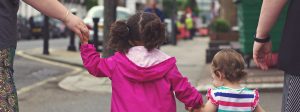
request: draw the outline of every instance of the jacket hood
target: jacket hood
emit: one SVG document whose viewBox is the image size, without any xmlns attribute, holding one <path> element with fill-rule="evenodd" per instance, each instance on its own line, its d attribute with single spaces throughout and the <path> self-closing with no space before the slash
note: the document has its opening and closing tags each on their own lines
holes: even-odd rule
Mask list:
<svg viewBox="0 0 300 112">
<path fill-rule="evenodd" d="M 143 67 L 139 66 L 130 60 L 125 54 L 119 52 L 115 54 L 115 60 L 116 58 L 118 68 L 124 76 L 130 80 L 140 82 L 146 82 L 155 80 L 163 78 L 171 68 L 175 66 L 176 60 L 174 57 L 172 57 L 161 62 L 157 64 L 147 67 Z"/>
</svg>

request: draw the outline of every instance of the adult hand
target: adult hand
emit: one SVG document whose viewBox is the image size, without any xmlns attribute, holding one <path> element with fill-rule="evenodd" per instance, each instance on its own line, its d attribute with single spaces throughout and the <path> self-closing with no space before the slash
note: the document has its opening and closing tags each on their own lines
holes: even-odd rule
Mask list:
<svg viewBox="0 0 300 112">
<path fill-rule="evenodd" d="M 268 68 L 267 62 L 270 60 L 271 60 L 272 56 L 271 54 L 272 52 L 272 45 L 271 40 L 270 42 L 264 43 L 254 42 L 253 49 L 253 57 L 255 64 L 263 70 L 267 70 Z"/>
<path fill-rule="evenodd" d="M 70 13 L 66 18 L 64 22 L 67 27 L 74 32 L 75 32 L 75 34 L 79 36 L 82 43 L 83 42 L 84 44 L 85 40 L 88 40 L 89 32 L 88 28 L 86 26 L 80 18 Z"/>
</svg>

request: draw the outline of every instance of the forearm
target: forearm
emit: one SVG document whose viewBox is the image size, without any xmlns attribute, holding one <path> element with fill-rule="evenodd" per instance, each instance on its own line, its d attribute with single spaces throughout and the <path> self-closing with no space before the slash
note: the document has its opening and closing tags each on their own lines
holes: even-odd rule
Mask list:
<svg viewBox="0 0 300 112">
<path fill-rule="evenodd" d="M 98 77 L 111 77 L 111 71 L 115 64 L 113 61 L 109 61 L 108 63 L 108 60 L 113 60 L 108 58 L 107 59 L 103 58 L 101 58 L 99 53 L 95 51 L 97 50 L 96 49 L 93 45 L 89 44 L 83 44 L 85 45 L 81 45 L 80 49 L 81 53 L 81 55 L 83 63 L 84 66 L 91 75 Z"/>
<path fill-rule="evenodd" d="M 186 107 L 191 107 L 195 108 L 200 107 L 203 103 L 202 99 L 202 95 L 189 83 L 187 78 L 183 77 L 176 66 L 173 66 L 175 67 L 171 69 L 166 77 L 170 82 L 175 93 L 177 99 L 185 104 Z"/>
<path fill-rule="evenodd" d="M 257 105 L 257 106 L 254 112 L 265 112 L 263 108 L 262 109 L 261 105 Z"/>
<path fill-rule="evenodd" d="M 259 21 L 257 29 L 256 34 L 257 37 L 261 37 L 264 38 L 268 36 L 268 34 L 272 28 L 275 23 L 277 19 L 280 14 L 281 11 L 285 4 L 286 4 L 287 0 L 263 0 L 263 2 L 260 15 Z"/>
<path fill-rule="evenodd" d="M 63 21 L 64 21 L 65 18 L 68 10 L 67 9 L 67 8 L 62 5 L 58 0 L 41 0 L 43 1 L 39 0 L 22 0 L 25 2 L 41 12 L 46 15 L 60 20 Z"/>
</svg>

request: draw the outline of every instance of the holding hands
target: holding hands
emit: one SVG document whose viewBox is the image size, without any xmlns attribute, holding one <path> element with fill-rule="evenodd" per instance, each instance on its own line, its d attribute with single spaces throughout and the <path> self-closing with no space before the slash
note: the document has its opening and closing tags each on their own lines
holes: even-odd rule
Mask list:
<svg viewBox="0 0 300 112">
<path fill-rule="evenodd" d="M 79 36 L 82 43 L 84 44 L 88 43 L 89 37 L 89 31 L 85 24 L 83 22 L 80 18 L 68 12 L 67 13 L 65 19 L 63 21 L 65 25 L 77 35 Z"/>
</svg>

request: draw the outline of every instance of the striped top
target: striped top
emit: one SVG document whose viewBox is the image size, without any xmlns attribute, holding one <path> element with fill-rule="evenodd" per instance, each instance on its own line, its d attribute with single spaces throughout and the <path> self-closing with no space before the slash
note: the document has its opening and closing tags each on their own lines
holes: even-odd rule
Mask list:
<svg viewBox="0 0 300 112">
<path fill-rule="evenodd" d="M 223 86 L 212 89 L 209 89 L 207 94 L 208 100 L 209 100 L 214 104 L 217 106 L 217 112 L 252 112 L 255 108 L 257 105 L 259 101 L 259 94 L 257 90 L 251 90 L 246 88 L 236 89 L 231 88 Z"/>
</svg>

